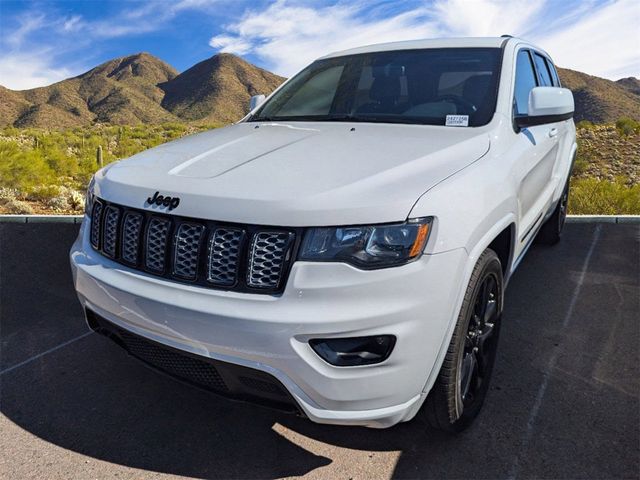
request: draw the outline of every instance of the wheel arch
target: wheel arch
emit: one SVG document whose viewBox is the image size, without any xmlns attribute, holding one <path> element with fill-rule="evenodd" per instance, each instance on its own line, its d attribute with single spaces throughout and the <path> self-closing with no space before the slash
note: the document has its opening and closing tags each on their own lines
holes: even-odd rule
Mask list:
<svg viewBox="0 0 640 480">
<path fill-rule="evenodd" d="M 510 276 L 516 237 L 516 232 L 515 223 L 510 223 L 495 237 L 487 247 L 493 250 L 497 255 L 500 260 L 503 274 L 503 281 L 506 284 Z"/>
<path fill-rule="evenodd" d="M 451 318 L 438 353 L 437 359 L 428 375 L 423 391 L 425 397 L 434 385 L 443 362 L 455 328 L 459 313 L 463 303 L 465 293 L 475 266 L 483 252 L 492 245 L 502 247 L 501 253 L 495 252 L 502 263 L 502 258 L 508 258 L 507 267 L 503 266 L 503 293 L 506 287 L 512 268 L 516 237 L 515 213 L 508 213 L 499 221 L 494 224 L 468 252 L 467 261 L 461 278 L 455 305 L 454 313 Z"/>
</svg>

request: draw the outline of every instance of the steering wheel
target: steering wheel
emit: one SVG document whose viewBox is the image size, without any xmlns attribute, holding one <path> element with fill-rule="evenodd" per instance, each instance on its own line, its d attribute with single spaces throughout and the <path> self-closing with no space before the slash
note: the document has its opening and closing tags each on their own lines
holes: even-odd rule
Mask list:
<svg viewBox="0 0 640 480">
<path fill-rule="evenodd" d="M 435 101 L 446 101 L 454 104 L 458 107 L 462 107 L 462 110 L 466 110 L 471 113 L 472 112 L 476 112 L 477 108 L 475 104 L 468 100 L 463 97 L 457 95 L 451 94 L 447 94 L 445 95 L 441 95 L 436 97 Z"/>
</svg>

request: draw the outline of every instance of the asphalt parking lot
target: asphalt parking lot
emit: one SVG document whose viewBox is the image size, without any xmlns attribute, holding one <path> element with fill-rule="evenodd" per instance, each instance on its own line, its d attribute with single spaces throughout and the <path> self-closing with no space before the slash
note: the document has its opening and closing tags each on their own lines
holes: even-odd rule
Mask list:
<svg viewBox="0 0 640 480">
<path fill-rule="evenodd" d="M 173 476 L 204 478 L 271 478 L 305 476 L 312 478 L 566 478 L 585 479 L 640 478 L 640 225 L 569 224 L 563 242 L 555 247 L 533 247 L 507 289 L 505 316 L 493 384 L 481 416 L 471 429 L 457 437 L 444 436 L 416 421 L 386 430 L 321 426 L 299 418 L 248 405 L 231 402 L 151 372 L 102 336 L 89 334 L 72 287 L 66 254 L 78 228 L 72 224 L 0 224 L 0 478 L 162 478 Z"/>
</svg>

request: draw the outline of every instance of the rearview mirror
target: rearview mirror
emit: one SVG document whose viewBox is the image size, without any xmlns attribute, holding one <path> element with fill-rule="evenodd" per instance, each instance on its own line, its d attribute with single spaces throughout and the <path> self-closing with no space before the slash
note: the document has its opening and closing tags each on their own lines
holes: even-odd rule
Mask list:
<svg viewBox="0 0 640 480">
<path fill-rule="evenodd" d="M 251 97 L 250 101 L 249 110 L 252 111 L 259 106 L 264 102 L 266 98 L 265 95 L 256 95 Z"/>
<path fill-rule="evenodd" d="M 515 123 L 518 128 L 523 128 L 538 125 L 557 122 L 569 119 L 573 117 L 574 109 L 574 100 L 571 90 L 565 88 L 553 87 L 535 87 L 530 91 L 528 102 L 528 115 L 515 116 Z"/>
</svg>

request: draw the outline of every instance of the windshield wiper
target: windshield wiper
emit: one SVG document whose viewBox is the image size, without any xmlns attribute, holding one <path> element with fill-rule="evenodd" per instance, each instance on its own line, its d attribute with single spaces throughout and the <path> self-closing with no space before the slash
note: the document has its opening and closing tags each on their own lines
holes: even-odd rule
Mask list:
<svg viewBox="0 0 640 480">
<path fill-rule="evenodd" d="M 331 121 L 352 121 L 357 122 L 364 121 L 368 121 L 367 118 L 356 116 L 349 114 L 330 114 L 328 115 L 303 115 L 281 116 L 258 116 L 252 117 L 247 121 L 267 121 L 265 122 L 274 121 L 274 122 L 281 121 L 312 121 L 316 122 Z"/>
<path fill-rule="evenodd" d="M 248 121 L 263 121 L 267 122 L 272 121 L 300 121 L 323 122 L 357 122 L 380 123 L 391 123 L 414 124 L 422 123 L 413 118 L 406 118 L 390 115 L 365 115 L 343 114 L 332 114 L 328 115 L 311 115 L 289 116 L 279 116 L 257 117 L 252 118 Z"/>
</svg>

